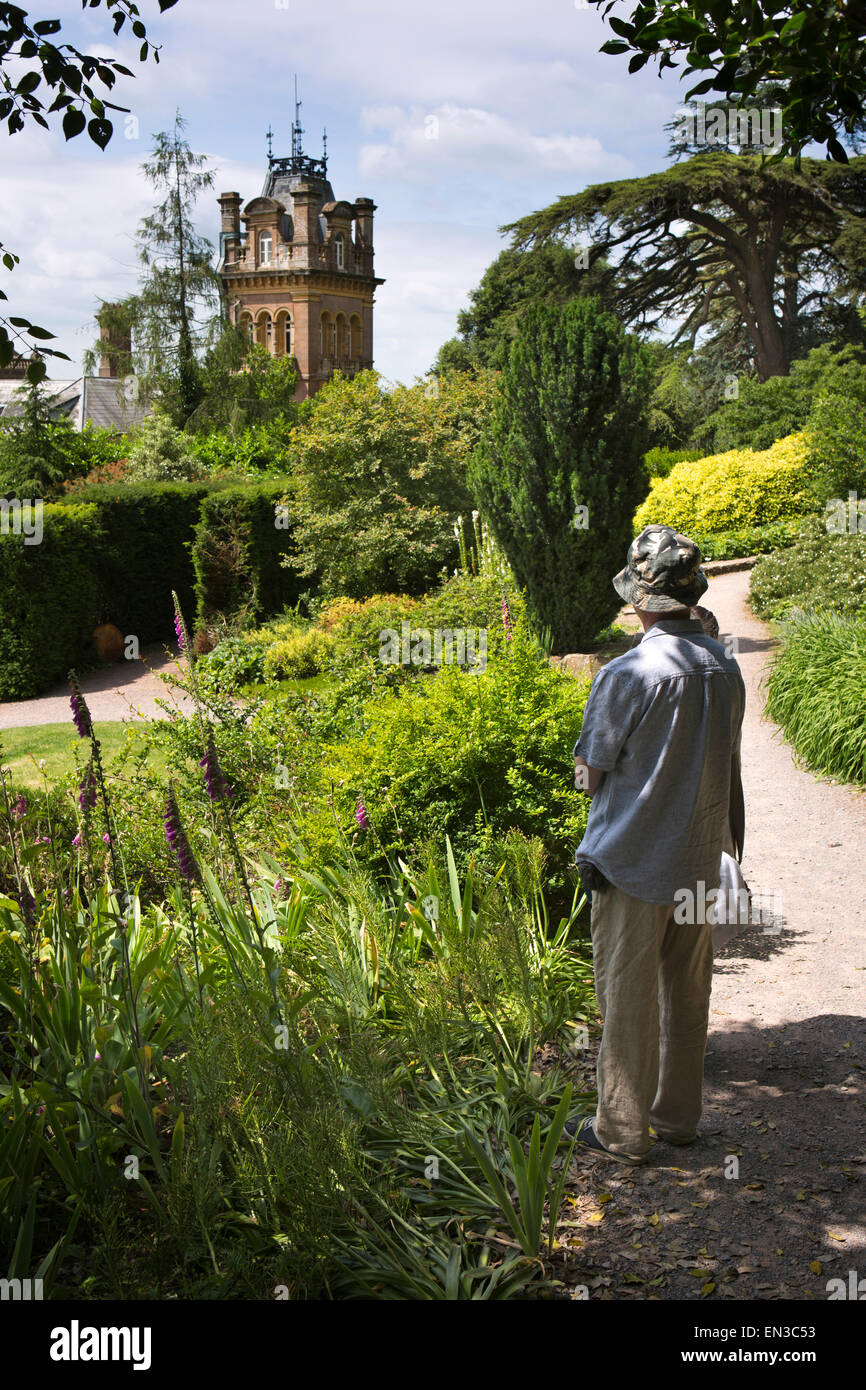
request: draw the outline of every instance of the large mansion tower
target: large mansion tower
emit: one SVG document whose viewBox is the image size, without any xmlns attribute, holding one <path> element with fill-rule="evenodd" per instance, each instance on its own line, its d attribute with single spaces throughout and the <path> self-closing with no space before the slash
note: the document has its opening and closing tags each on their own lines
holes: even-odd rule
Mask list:
<svg viewBox="0 0 866 1390">
<path fill-rule="evenodd" d="M 242 208 L 238 192 L 221 193 L 220 273 L 229 320 L 275 355 L 294 354 L 299 372 L 297 399 L 309 397 L 337 370 L 350 377 L 373 365 L 373 308 L 375 287 L 383 283 L 373 272 L 373 200 L 359 196 L 352 202 L 336 201 L 327 174 L 327 158 L 309 159 L 302 151 L 299 103 L 296 98 L 291 157 L 273 157 L 269 130 L 268 170 L 262 193 Z"/>
</svg>

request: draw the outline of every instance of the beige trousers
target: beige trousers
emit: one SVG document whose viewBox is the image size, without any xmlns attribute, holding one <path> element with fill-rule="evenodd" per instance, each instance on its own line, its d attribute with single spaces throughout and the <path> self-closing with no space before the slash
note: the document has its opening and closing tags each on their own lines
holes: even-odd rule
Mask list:
<svg viewBox="0 0 866 1390">
<path fill-rule="evenodd" d="M 686 1139 L 694 1137 L 702 1106 L 702 1087 L 713 964 L 711 926 L 675 923 L 674 908 L 640 901 L 611 885 L 592 894 L 591 930 L 596 992 L 604 1025 L 597 1066 L 598 1103 L 595 1130 L 603 1146 L 632 1158 L 644 1158 L 650 1149 L 649 1124 L 661 1138 Z"/>
</svg>

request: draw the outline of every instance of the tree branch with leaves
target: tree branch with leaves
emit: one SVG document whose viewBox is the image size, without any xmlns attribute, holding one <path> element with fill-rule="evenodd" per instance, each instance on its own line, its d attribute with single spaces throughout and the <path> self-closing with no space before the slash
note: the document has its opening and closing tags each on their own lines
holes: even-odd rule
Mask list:
<svg viewBox="0 0 866 1390">
<path fill-rule="evenodd" d="M 108 111 L 129 111 L 99 94 L 96 84 L 111 92 L 119 76 L 134 77 L 132 70 L 116 60 L 82 52 L 70 44 L 56 44 L 50 40 L 61 32 L 60 19 L 32 20 L 28 12 L 15 5 L 0 3 L 0 122 L 5 121 L 10 136 L 24 129 L 29 120 L 50 131 L 52 115 L 58 115 L 67 141 L 86 131 L 91 140 L 104 150 L 114 131 Z M 0 368 L 10 365 L 17 356 L 32 355 L 25 377 L 35 384 L 47 374 L 46 356 L 69 361 L 68 355 L 44 345 L 56 335 L 21 316 L 0 316 Z M 160 48 L 149 40 L 138 6 L 130 0 L 82 0 L 82 9 L 105 7 L 112 17 L 115 37 L 128 25 L 134 37 L 141 40 L 138 59 L 144 63 L 151 55 L 158 64 Z M 0 257 L 6 270 L 12 271 L 20 258 L 0 242 Z M 172 8 L 178 0 L 157 0 L 160 13 Z M 0 288 L 0 300 L 8 302 L 8 295 Z M 32 63 L 22 74 L 20 63 Z"/>
</svg>

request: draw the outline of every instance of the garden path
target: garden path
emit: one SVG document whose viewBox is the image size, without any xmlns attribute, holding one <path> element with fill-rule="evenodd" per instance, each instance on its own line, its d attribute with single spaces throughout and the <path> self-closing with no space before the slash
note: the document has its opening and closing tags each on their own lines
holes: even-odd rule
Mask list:
<svg viewBox="0 0 866 1390">
<path fill-rule="evenodd" d="M 864 1084 L 866 1061 L 866 794 L 824 782 L 797 766 L 776 725 L 764 721 L 761 682 L 775 641 L 746 605 L 750 573 L 714 574 L 703 603 L 717 614 L 722 635 L 733 636 L 748 695 L 743 737 L 743 773 L 746 809 L 744 875 L 771 914 L 777 892 L 778 932 L 751 925 L 717 955 L 705 1073 L 705 1106 L 699 1141 L 690 1149 L 656 1145 L 646 1168 L 630 1169 L 581 1155 L 574 1164 L 577 1228 L 562 1234 L 582 1241 L 566 1259 L 563 1276 L 569 1284 L 588 1283 L 590 1298 L 827 1299 L 829 1279 L 866 1279 L 866 1178 Z"/>
<path fill-rule="evenodd" d="M 171 699 L 187 712 L 193 707 L 190 699 L 171 689 L 159 677 L 159 673 L 177 676 L 180 672 L 177 660 L 168 654 L 165 647 L 158 645 L 144 649 L 140 660 L 120 662 L 82 676 L 80 683 L 94 722 L 157 718 L 164 717 L 164 712 L 155 703 L 156 698 Z M 0 703 L 0 729 L 66 722 L 70 720 L 69 689 L 65 681 L 45 695 L 29 700 Z"/>
</svg>

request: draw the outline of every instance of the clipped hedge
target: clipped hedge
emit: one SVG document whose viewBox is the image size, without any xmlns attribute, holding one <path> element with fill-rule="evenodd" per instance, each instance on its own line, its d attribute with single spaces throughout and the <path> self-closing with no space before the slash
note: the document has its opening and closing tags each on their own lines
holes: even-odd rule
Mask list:
<svg viewBox="0 0 866 1390">
<path fill-rule="evenodd" d="M 116 624 L 124 635 L 137 635 L 140 644 L 175 639 L 171 590 L 176 589 L 186 614 L 195 611 L 195 572 L 189 549 L 202 504 L 214 484 L 177 482 L 106 485 L 93 485 L 75 494 L 75 502 L 91 503 L 99 509 L 105 541 L 94 561 L 99 590 L 99 620 Z"/>
<path fill-rule="evenodd" d="M 25 546 L 23 536 L 0 533 L 0 665 L 0 699 L 19 699 L 39 694 L 73 666 L 84 668 L 96 661 L 90 637 L 96 624 L 110 622 L 142 644 L 175 640 L 171 590 L 176 590 L 186 615 L 228 616 L 246 607 L 251 618 L 260 621 L 277 613 L 298 597 L 299 580 L 295 571 L 281 567 L 279 558 L 291 548 L 291 533 L 274 527 L 275 507 L 285 490 L 285 482 L 271 480 L 235 486 L 223 482 L 93 485 L 44 508 L 43 544 Z"/>
<path fill-rule="evenodd" d="M 815 511 L 812 468 L 809 463 L 807 440 L 802 432 L 785 437 L 766 450 L 739 449 L 676 465 L 667 477 L 654 479 L 648 496 L 635 513 L 635 532 L 653 523 L 667 524 L 703 543 L 718 534 L 749 536 L 752 531 L 780 523 L 792 523 Z"/>
<path fill-rule="evenodd" d="M 311 581 L 301 579 L 298 571 L 281 564 L 283 558 L 295 554 L 291 531 L 278 524 L 278 506 L 286 495 L 287 481 L 279 479 L 214 489 L 202 498 L 190 554 L 195 573 L 196 625 L 206 629 L 219 616 L 226 618 L 242 616 L 249 622 L 262 621 L 294 604 Z"/>
<path fill-rule="evenodd" d="M 91 633 L 98 620 L 99 582 L 96 561 L 104 542 L 101 512 L 94 504 L 46 505 L 43 509 L 41 544 L 25 545 L 23 536 L 0 531 L 0 700 L 28 699 L 63 679 L 69 668 L 79 663 L 83 653 L 91 652 Z"/>
</svg>

